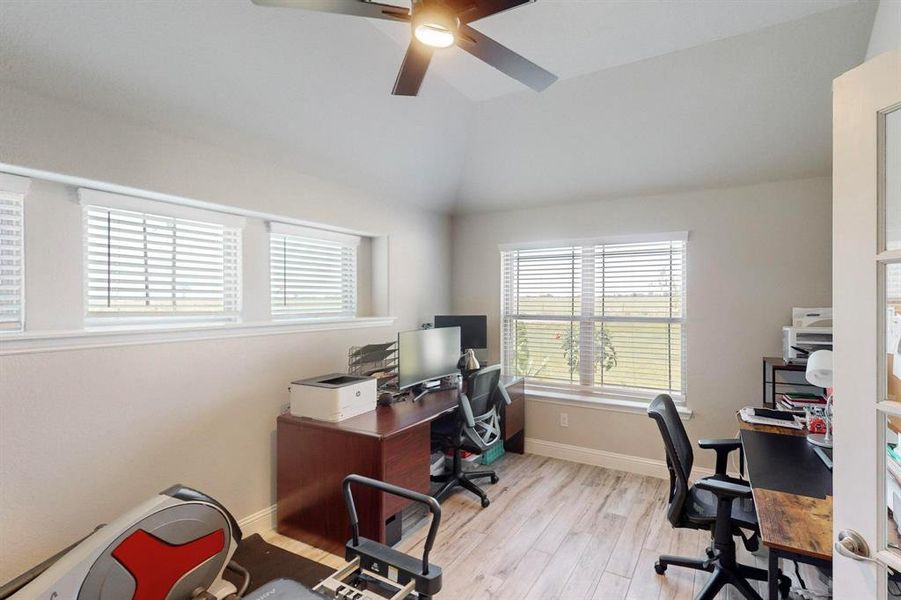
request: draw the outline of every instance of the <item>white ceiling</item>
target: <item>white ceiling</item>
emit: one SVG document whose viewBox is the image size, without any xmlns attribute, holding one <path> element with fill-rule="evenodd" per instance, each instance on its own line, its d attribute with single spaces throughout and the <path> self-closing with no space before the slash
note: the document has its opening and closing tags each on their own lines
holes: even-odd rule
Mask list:
<svg viewBox="0 0 901 600">
<path fill-rule="evenodd" d="M 832 79 L 862 62 L 873 20 L 874 5 L 852 5 L 761 30 L 556 83 L 539 95 L 526 91 L 478 103 L 472 120 L 457 209 L 467 211 L 661 193 L 829 175 L 831 171 Z"/>
<path fill-rule="evenodd" d="M 475 210 L 521 203 L 551 203 L 585 195 L 604 196 L 829 173 L 831 79 L 862 60 L 875 6 L 871 0 L 627 0 L 595 1 L 543 0 L 474 23 L 478 29 L 561 76 L 561 80 L 539 95 L 456 49 L 438 53 L 417 99 L 389 95 L 409 34 L 405 26 L 308 11 L 257 7 L 248 0 L 56 1 L 0 0 L 0 83 L 112 113 L 171 132 L 233 149 L 248 144 L 256 155 L 307 173 L 351 184 L 383 198 L 411 202 L 436 210 Z"/>
<path fill-rule="evenodd" d="M 465 148 L 465 124 L 471 108 L 467 100 L 437 77 L 418 99 L 389 95 L 403 54 L 364 19 L 342 18 L 337 23 L 330 14 L 262 8 L 246 0 L 103 0 L 86 2 L 81 0 L 0 0 L 0 83 L 110 112 L 185 136 L 237 150 L 307 173 L 353 185 L 377 197 L 414 202 L 443 211 L 454 199 Z M 423 144 L 432 137 L 445 141 L 439 146 Z M 248 148 L 251 139 L 264 142 Z"/>
<path fill-rule="evenodd" d="M 553 73 L 562 80 L 642 60 L 794 20 L 857 2 L 857 0 L 612 0 L 540 0 L 533 4 L 528 4 L 472 23 L 473 27 Z M 432 75 L 437 74 L 472 100 L 482 100 L 525 89 L 522 85 L 461 50 L 452 48 L 434 53 Z M 373 25 L 381 30 L 403 48 L 409 43 L 410 31 L 406 24 L 370 19 Z M 381 0 L 385 3 L 409 6 L 409 1 Z"/>
</svg>

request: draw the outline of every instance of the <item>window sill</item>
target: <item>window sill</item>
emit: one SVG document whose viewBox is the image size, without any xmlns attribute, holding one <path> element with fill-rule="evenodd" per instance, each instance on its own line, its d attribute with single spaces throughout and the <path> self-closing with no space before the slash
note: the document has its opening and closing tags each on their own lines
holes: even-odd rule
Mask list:
<svg viewBox="0 0 901 600">
<path fill-rule="evenodd" d="M 549 391 L 545 388 L 537 388 L 526 384 L 525 393 L 528 400 L 548 404 L 567 406 L 576 406 L 599 410 L 646 415 L 650 401 L 642 399 L 629 400 L 617 398 L 607 398 L 596 396 L 589 396 L 576 393 Z M 677 405 L 677 412 L 684 421 L 692 418 L 694 411 L 683 405 Z"/>
<path fill-rule="evenodd" d="M 0 356 L 8 355 L 160 343 L 289 334 L 294 333 L 392 326 L 396 321 L 396 317 L 359 317 L 357 318 L 323 319 L 241 323 L 197 323 L 174 326 L 170 323 L 155 326 L 141 325 L 129 325 L 96 327 L 80 330 L 9 333 L 0 333 Z"/>
</svg>

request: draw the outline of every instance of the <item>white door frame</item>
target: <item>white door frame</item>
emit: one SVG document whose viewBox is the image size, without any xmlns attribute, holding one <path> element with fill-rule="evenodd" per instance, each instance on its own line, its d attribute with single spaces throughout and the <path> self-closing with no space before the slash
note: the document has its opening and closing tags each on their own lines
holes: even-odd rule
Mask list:
<svg viewBox="0 0 901 600">
<path fill-rule="evenodd" d="M 901 49 L 878 56 L 837 78 L 833 87 L 833 266 L 835 422 L 834 477 L 834 538 L 842 529 L 854 529 L 862 535 L 874 553 L 885 546 L 884 463 L 879 400 L 884 399 L 885 347 L 884 315 L 880 315 L 881 273 L 885 259 L 901 257 L 881 255 L 879 153 L 880 127 L 879 112 L 901 101 Z M 834 598 L 843 599 L 885 598 L 885 574 L 872 562 L 856 561 L 834 553 Z M 884 410 L 894 412 L 901 407 L 885 405 Z"/>
</svg>

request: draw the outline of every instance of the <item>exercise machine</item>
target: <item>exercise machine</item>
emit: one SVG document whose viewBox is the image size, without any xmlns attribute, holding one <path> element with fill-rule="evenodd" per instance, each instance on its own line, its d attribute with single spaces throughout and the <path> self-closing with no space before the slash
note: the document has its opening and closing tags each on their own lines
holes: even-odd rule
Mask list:
<svg viewBox="0 0 901 600">
<path fill-rule="evenodd" d="M 221 577 L 241 539 L 241 532 L 233 516 L 219 503 L 205 494 L 181 485 L 173 485 L 108 524 L 98 527 L 93 533 L 1 587 L 0 599 L 29 600 L 146 600 L 181 599 L 216 600 L 239 597 L 241 591 Z M 241 567 L 232 563 L 232 568 L 241 572 Z M 244 590 L 249 583 L 249 578 L 245 578 Z"/>
<path fill-rule="evenodd" d="M 352 536 L 345 548 L 345 565 L 311 589 L 293 580 L 279 579 L 266 583 L 249 594 L 250 574 L 231 559 L 243 535 L 236 520 L 221 504 L 203 493 L 181 485 L 172 486 L 13 580 L 0 587 L 0 600 L 293 600 L 321 600 L 325 598 L 340 600 L 429 600 L 441 590 L 442 569 L 427 561 L 440 524 L 441 510 L 435 498 L 373 479 L 350 474 L 343 482 L 343 494 L 351 522 Z M 351 485 L 364 486 L 424 504 L 431 512 L 431 520 L 421 560 L 361 536 Z M 223 578 L 225 570 L 235 571 L 243 582 L 237 587 Z"/>
</svg>

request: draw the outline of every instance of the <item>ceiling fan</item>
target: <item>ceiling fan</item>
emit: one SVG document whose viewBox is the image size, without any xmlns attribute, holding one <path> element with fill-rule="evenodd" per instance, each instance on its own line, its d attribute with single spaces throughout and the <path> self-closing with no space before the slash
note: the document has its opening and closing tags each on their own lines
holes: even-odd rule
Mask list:
<svg viewBox="0 0 901 600">
<path fill-rule="evenodd" d="M 557 80 L 556 76 L 469 26 L 471 22 L 536 0 L 412 0 L 412 9 L 363 0 L 252 0 L 256 5 L 296 8 L 411 23 L 412 37 L 392 91 L 394 95 L 417 96 L 434 50 L 455 45 L 536 91 L 541 91 Z"/>
</svg>

